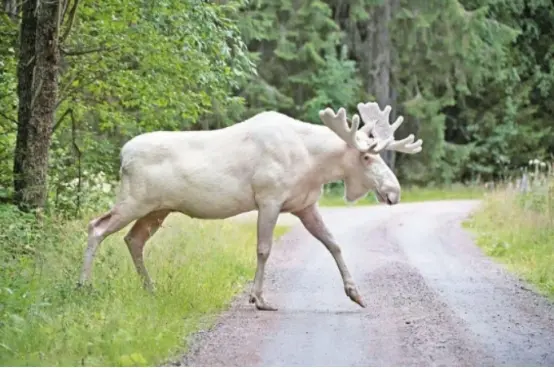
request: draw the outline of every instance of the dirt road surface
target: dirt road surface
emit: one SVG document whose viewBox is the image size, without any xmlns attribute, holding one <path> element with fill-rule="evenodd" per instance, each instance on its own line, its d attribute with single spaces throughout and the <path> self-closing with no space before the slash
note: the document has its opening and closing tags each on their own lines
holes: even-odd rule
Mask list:
<svg viewBox="0 0 554 368">
<path fill-rule="evenodd" d="M 214 328 L 195 335 L 189 353 L 177 364 L 203 366 L 489 366 L 554 366 L 554 306 L 502 267 L 484 256 L 461 226 L 461 222 L 479 203 L 475 201 L 443 201 L 435 202 L 401 204 L 391 207 L 383 206 L 322 209 L 324 219 L 341 245 L 345 259 L 367 305 L 364 310 L 346 298 L 338 270 L 330 254 L 298 224 L 275 245 L 268 263 L 265 290 L 265 298 L 280 309 L 275 312 L 260 312 L 248 303 L 248 290 L 234 301 L 232 307 L 222 315 Z"/>
</svg>

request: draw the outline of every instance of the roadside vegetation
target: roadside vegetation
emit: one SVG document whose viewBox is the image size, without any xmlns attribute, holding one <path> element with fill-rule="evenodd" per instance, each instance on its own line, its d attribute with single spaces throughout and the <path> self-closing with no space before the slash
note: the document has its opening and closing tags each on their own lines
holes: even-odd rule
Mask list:
<svg viewBox="0 0 554 368">
<path fill-rule="evenodd" d="M 77 220 L 60 217 L 44 216 L 38 219 L 33 215 L 19 211 L 15 206 L 0 205 L 0 245 L 0 267 L 3 271 L 0 275 L 0 361 L 5 365 L 59 366 L 64 365 L 112 366 L 157 365 L 186 350 L 186 336 L 211 324 L 213 319 L 252 278 L 255 270 L 255 224 L 226 221 L 209 221 L 195 220 L 179 214 L 172 214 L 146 246 L 145 261 L 157 288 L 154 296 L 144 292 L 122 237 L 129 227 L 110 237 L 101 245 L 94 263 L 92 288 L 76 289 L 76 282 L 79 275 L 86 238 L 87 221 L 92 215 L 87 215 Z M 455 186 L 436 189 L 411 187 L 405 196 L 414 200 L 461 198 L 473 198 L 481 193 L 475 188 Z M 99 184 L 90 188 L 82 203 L 90 208 L 92 199 L 108 207 L 108 194 L 102 192 L 103 185 Z M 323 205 L 344 205 L 341 188 L 335 188 L 331 196 L 327 195 L 322 199 Z M 277 226 L 274 235 L 276 240 L 288 230 L 288 226 Z M 362 203 L 372 201 L 371 194 Z"/>
<path fill-rule="evenodd" d="M 94 264 L 92 288 L 76 289 L 86 238 L 86 220 L 70 221 L 48 218 L 39 222 L 31 215 L 22 213 L 12 206 L 0 206 L 0 305 L 0 362 L 5 366 L 144 366 L 161 364 L 175 354 L 184 350 L 186 336 L 212 320 L 212 316 L 226 306 L 253 276 L 255 268 L 255 225 L 221 221 L 197 221 L 178 214 L 170 215 L 160 230 L 147 245 L 145 261 L 156 285 L 156 292 L 153 296 L 143 290 L 122 237 L 127 229 L 110 237 L 102 244 Z M 279 225 L 275 232 L 277 238 L 288 229 Z"/>
<path fill-rule="evenodd" d="M 496 259 L 549 297 L 554 298 L 554 177 L 550 177 L 541 179 L 530 185 L 528 191 L 523 192 L 517 187 L 506 188 L 506 186 L 486 194 L 483 205 L 466 223 L 466 227 L 474 231 L 477 236 L 477 244 L 483 249 L 484 253 Z"/>
</svg>

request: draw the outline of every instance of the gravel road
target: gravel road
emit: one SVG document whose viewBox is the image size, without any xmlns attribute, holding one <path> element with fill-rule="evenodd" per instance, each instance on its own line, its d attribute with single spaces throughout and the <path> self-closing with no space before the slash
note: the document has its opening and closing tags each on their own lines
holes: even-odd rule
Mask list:
<svg viewBox="0 0 554 368">
<path fill-rule="evenodd" d="M 214 328 L 196 335 L 189 352 L 178 364 L 201 366 L 510 366 L 554 366 L 554 306 L 500 266 L 484 256 L 474 244 L 470 235 L 462 229 L 460 223 L 479 203 L 475 201 L 442 201 L 369 207 L 333 208 L 322 209 L 324 219 L 342 246 L 343 254 L 367 306 L 364 310 L 346 298 L 338 270 L 330 254 L 297 223 L 275 246 L 268 262 L 264 296 L 280 310 L 274 312 L 260 312 L 248 303 L 247 291 L 236 299 L 229 311 L 222 314 Z"/>
</svg>

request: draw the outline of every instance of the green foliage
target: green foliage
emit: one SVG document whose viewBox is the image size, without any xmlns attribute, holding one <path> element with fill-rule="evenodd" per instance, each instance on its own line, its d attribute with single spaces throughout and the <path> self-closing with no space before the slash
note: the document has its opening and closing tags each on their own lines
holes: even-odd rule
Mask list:
<svg viewBox="0 0 554 368">
<path fill-rule="evenodd" d="M 224 5 L 213 5 L 204 1 L 163 1 L 141 6 L 135 2 L 114 2 L 100 6 L 93 2 L 82 3 L 79 19 L 66 48 L 73 50 L 95 47 L 101 47 L 108 50 L 79 56 L 64 74 L 64 84 L 68 90 L 66 104 L 61 106 L 60 111 L 72 108 L 83 135 L 93 134 L 92 140 L 83 142 L 82 150 L 88 150 L 88 144 L 92 144 L 91 151 L 111 151 L 112 157 L 116 158 L 121 141 L 145 131 L 160 130 L 181 130 L 196 126 L 200 118 L 208 121 L 218 114 L 224 115 L 240 106 L 241 100 L 232 96 L 233 90 L 239 87 L 254 70 L 232 18 L 236 14 L 238 2 L 232 1 Z M 96 138 L 109 135 L 113 148 L 105 147 Z M 60 146 L 66 146 L 69 137 L 60 135 Z M 229 124 L 228 120 L 223 119 L 220 123 Z"/>
<path fill-rule="evenodd" d="M 8 206 L 0 206 L 0 225 L 3 230 L 0 234 L 0 307 L 0 360 L 4 365 L 13 366 L 150 366 L 162 364 L 169 358 L 185 349 L 184 338 L 206 322 L 212 322 L 209 317 L 227 305 L 231 298 L 253 274 L 255 263 L 255 224 L 236 224 L 223 221 L 193 221 L 181 215 L 170 216 L 164 226 L 148 244 L 145 257 L 146 263 L 156 283 L 156 293 L 152 295 L 143 290 L 126 247 L 118 234 L 106 240 L 99 249 L 94 268 L 94 284 L 92 288 L 76 289 L 86 238 L 86 221 L 67 222 L 46 218 L 40 224 L 33 217 Z M 277 236 L 287 230 L 280 226 L 276 231 Z"/>
<path fill-rule="evenodd" d="M 505 56 L 505 68 L 498 71 L 486 88 L 458 103 L 459 126 L 464 126 L 467 139 L 473 142 L 476 148 L 472 153 L 467 168 L 471 173 L 490 178 L 502 177 L 525 165 L 529 159 L 546 158 L 553 151 L 550 140 L 552 125 L 549 117 L 552 111 L 549 97 L 553 92 L 552 78 L 550 40 L 553 35 L 554 7 L 552 3 L 547 1 L 477 1 L 463 1 L 469 9 L 487 6 L 489 18 L 500 24 L 504 24 L 518 31 L 518 35 Z"/>
<path fill-rule="evenodd" d="M 100 132 L 113 131 L 121 122 L 127 125 L 120 127 L 120 133 L 134 135 L 144 130 L 161 129 L 182 129 L 196 123 L 199 117 L 209 112 L 215 100 L 223 106 L 231 106 L 239 102 L 228 94 L 253 70 L 236 27 L 229 17 L 236 11 L 236 1 L 224 6 L 191 0 L 186 2 L 176 1 L 161 1 L 142 6 L 133 2 L 114 2 L 100 6 L 92 2 L 83 2 L 78 21 L 66 48 L 77 50 L 87 47 L 99 46 L 108 50 L 81 56 L 65 73 L 68 88 L 73 88 L 68 97 L 93 103 L 85 105 L 79 115 L 94 113 Z M 137 123 L 129 126 L 130 121 Z"/>
<path fill-rule="evenodd" d="M 15 93 L 17 82 L 16 73 L 17 65 L 16 42 L 18 33 L 17 30 L 17 23 L 9 19 L 6 14 L 0 13 L 0 198 L 8 196 L 11 191 L 12 180 L 13 152 L 13 147 L 15 146 L 17 113 L 17 99 Z"/>
<path fill-rule="evenodd" d="M 412 121 L 419 129 L 418 134 L 425 142 L 425 152 L 419 157 L 406 157 L 401 171 L 404 175 L 421 183 L 432 181 L 449 182 L 460 179 L 463 172 L 471 162 L 466 153 L 469 147 L 463 148 L 460 144 L 479 144 L 473 139 L 468 139 L 463 135 L 472 129 L 480 129 L 482 124 L 476 124 L 475 113 L 466 100 L 489 92 L 492 85 L 499 84 L 505 87 L 511 66 L 509 62 L 509 46 L 518 34 L 517 30 L 487 17 L 488 9 L 483 4 L 472 10 L 465 9 L 458 0 L 432 2 L 424 6 L 418 2 L 402 2 L 403 10 L 395 20 L 395 44 L 402 44 L 396 76 L 400 95 L 406 99 L 404 106 Z M 449 146 L 449 152 L 445 151 L 445 133 L 448 123 L 455 126 L 450 127 L 451 142 L 458 144 Z M 497 168 L 497 162 L 490 163 L 491 155 L 486 155 L 490 168 Z M 492 121 L 497 121 L 498 117 L 488 110 Z M 453 160 L 458 166 L 451 167 Z M 461 125 L 459 120 L 466 118 Z M 459 134 L 460 124 L 463 131 Z"/>
<path fill-rule="evenodd" d="M 81 176 L 68 181 L 62 176 L 55 175 L 64 171 L 60 166 L 59 171 L 54 169 L 51 177 L 51 181 L 54 185 L 50 186 L 52 202 L 51 206 L 56 209 L 57 216 L 68 218 L 78 218 L 83 213 L 103 212 L 114 205 L 115 194 L 119 187 L 119 183 L 113 180 L 109 180 L 103 170 L 97 173 L 84 171 Z"/>
<path fill-rule="evenodd" d="M 367 66 L 380 57 L 367 52 L 367 28 L 377 6 L 394 6 L 389 1 L 357 0 L 347 3 L 334 0 L 265 0 L 212 2 L 167 0 L 149 3 L 132 1 L 97 3 L 86 0 L 80 3 L 72 32 L 64 42 L 59 104 L 50 160 L 50 204 L 74 215 L 76 205 L 87 201 L 77 186 L 67 184 L 79 180 L 84 188 L 101 171 L 110 183 L 117 179 L 119 150 L 129 138 L 145 131 L 162 130 L 211 129 L 226 126 L 264 110 L 277 110 L 319 125 L 318 111 L 325 106 L 344 106 L 353 114 L 357 102 L 369 100 Z M 390 87 L 396 104 L 395 110 L 406 117 L 398 137 L 414 132 L 424 140 L 424 150 L 416 156 L 398 154 L 395 169 L 402 181 L 422 185 L 507 177 L 534 157 L 546 158 L 554 152 L 553 123 L 554 61 L 551 39 L 554 35 L 554 5 L 548 0 L 482 0 L 400 1 L 391 12 L 392 64 Z M 16 107 L 17 22 L 3 15 L 0 32 L 0 196 L 9 196 L 17 114 Z"/>
<path fill-rule="evenodd" d="M 315 96 L 304 103 L 301 118 L 314 123 L 321 123 L 318 113 L 325 106 L 333 106 L 335 110 L 342 106 L 348 108 L 355 108 L 356 97 L 360 94 L 361 87 L 361 80 L 356 76 L 356 62 L 346 59 L 346 49 L 343 47 L 341 57 L 337 57 L 335 50 L 331 49 L 325 57 L 324 63 L 309 79 L 309 85 L 315 90 Z"/>
<path fill-rule="evenodd" d="M 554 254 L 553 250 L 554 238 L 554 184 L 551 179 L 545 184 L 534 187 L 533 191 L 525 194 L 512 191 L 501 190 L 487 196 L 484 206 L 465 224 L 478 235 L 478 243 L 488 255 L 492 256 L 506 264 L 508 268 L 524 278 L 549 296 L 554 297 Z"/>
<path fill-rule="evenodd" d="M 447 183 L 463 180 L 492 179 L 513 173 L 532 157 L 544 157 L 553 152 L 552 123 L 548 118 L 552 113 L 552 49 L 551 45 L 554 5 L 549 1 L 437 0 L 433 1 L 400 1 L 389 27 L 394 45 L 391 88 L 394 92 L 398 111 L 407 118 L 398 136 L 414 131 L 424 140 L 425 151 L 415 156 L 399 155 L 396 167 L 401 179 L 420 184 Z M 240 93 L 247 98 L 249 115 L 264 109 L 279 110 L 318 124 L 317 111 L 326 106 L 345 106 L 352 113 L 356 103 L 372 98 L 361 89 L 367 79 L 361 66 L 380 56 L 366 53 L 367 21 L 373 16 L 375 7 L 393 3 L 373 0 L 356 0 L 345 4 L 339 1 L 313 1 L 293 2 L 286 0 L 272 2 L 260 0 L 251 3 L 243 13 L 245 17 L 241 25 L 241 31 L 258 65 L 259 75 Z"/>
<path fill-rule="evenodd" d="M 243 11 L 244 19 L 241 23 L 241 33 L 258 63 L 258 76 L 251 81 L 241 93 L 248 101 L 250 114 L 267 109 L 278 110 L 309 121 L 318 122 L 317 111 L 325 104 L 339 104 L 352 105 L 360 85 L 358 78 L 355 74 L 355 63 L 346 59 L 346 49 L 338 55 L 336 49 L 340 44 L 341 33 L 340 28 L 332 19 L 332 9 L 326 2 L 319 0 L 296 2 L 289 0 L 260 0 L 251 2 Z"/>
<path fill-rule="evenodd" d="M 236 121 L 243 110 L 243 99 L 233 94 L 256 72 L 236 24 L 239 8 L 244 3 L 238 0 L 217 4 L 196 0 L 180 1 L 170 0 L 147 3 L 132 1 L 97 3 L 85 0 L 80 2 L 72 31 L 62 47 L 62 65 L 60 87 L 60 98 L 50 158 L 50 196 L 57 196 L 60 191 L 67 190 L 67 183 L 79 178 L 79 171 L 96 174 L 102 170 L 111 181 L 117 177 L 119 150 L 126 140 L 143 132 L 157 130 L 207 129 L 224 126 Z M 9 188 L 11 181 L 11 157 L 15 139 L 16 101 L 15 56 L 17 23 L 2 24 L 0 31 L 15 37 L 1 40 L 0 109 L 2 113 L 0 147 L 0 188 Z"/>
</svg>

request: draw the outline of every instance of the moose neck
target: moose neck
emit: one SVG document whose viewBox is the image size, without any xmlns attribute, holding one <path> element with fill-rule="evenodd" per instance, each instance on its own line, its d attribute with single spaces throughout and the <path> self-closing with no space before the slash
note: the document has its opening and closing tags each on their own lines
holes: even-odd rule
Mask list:
<svg viewBox="0 0 554 368">
<path fill-rule="evenodd" d="M 351 148 L 341 139 L 328 129 L 324 127 L 325 131 L 325 140 L 315 141 L 313 145 L 308 142 L 307 146 L 314 158 L 315 163 L 313 169 L 313 178 L 317 178 L 319 185 L 337 181 L 344 180 L 352 170 L 354 170 L 360 153 L 355 149 Z"/>
</svg>

